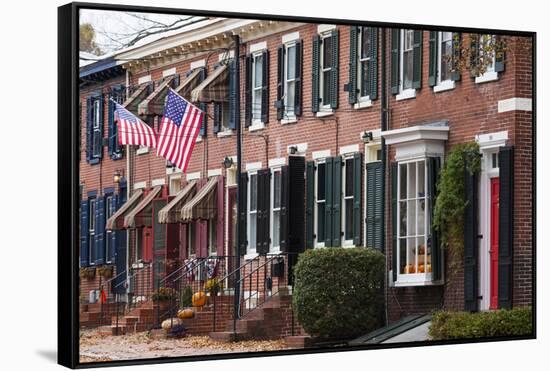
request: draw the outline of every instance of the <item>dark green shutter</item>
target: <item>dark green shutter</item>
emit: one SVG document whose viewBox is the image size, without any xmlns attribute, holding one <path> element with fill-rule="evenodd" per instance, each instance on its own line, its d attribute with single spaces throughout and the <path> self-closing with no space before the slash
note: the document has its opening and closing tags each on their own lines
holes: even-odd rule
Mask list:
<svg viewBox="0 0 550 371">
<path fill-rule="evenodd" d="M 347 86 L 348 92 L 348 99 L 350 104 L 354 104 L 357 103 L 357 95 L 358 89 L 357 89 L 358 53 L 358 47 L 359 39 L 360 27 L 356 26 L 350 26 L 350 45 L 349 68 L 349 81 Z"/>
<path fill-rule="evenodd" d="M 333 172 L 332 176 L 333 180 L 333 193 L 332 206 L 333 210 L 332 215 L 332 241 L 334 247 L 341 247 L 341 237 L 342 235 L 341 226 L 342 182 L 342 172 L 343 162 L 341 156 L 335 156 L 333 164 Z"/>
<path fill-rule="evenodd" d="M 391 93 L 395 95 L 399 93 L 400 85 L 400 68 L 399 64 L 400 60 L 400 37 L 401 29 L 392 29 L 391 32 L 391 86 Z"/>
<path fill-rule="evenodd" d="M 461 77 L 460 66 L 460 60 L 462 52 L 461 51 L 462 44 L 461 39 L 461 33 L 452 33 L 452 62 L 451 81 L 459 81 Z"/>
<path fill-rule="evenodd" d="M 420 89 L 422 80 L 422 52 L 423 54 L 422 45 L 423 31 L 419 30 L 415 30 L 413 33 L 413 89 Z"/>
<path fill-rule="evenodd" d="M 353 236 L 354 246 L 361 246 L 361 228 L 362 220 L 361 216 L 362 184 L 362 153 L 354 153 L 353 170 Z"/>
<path fill-rule="evenodd" d="M 329 89 L 330 93 L 330 105 L 332 109 L 338 108 L 339 88 L 338 90 L 339 80 L 339 30 L 333 30 L 331 34 L 332 44 L 332 65 L 330 75 L 330 85 Z"/>
<path fill-rule="evenodd" d="M 89 264 L 89 235 L 88 231 L 89 225 L 89 214 L 88 200 L 82 200 L 80 203 L 80 267 L 87 267 Z"/>
<path fill-rule="evenodd" d="M 270 169 L 266 169 L 258 171 L 258 200 L 257 241 L 256 252 L 260 254 L 265 254 L 269 252 L 270 244 L 270 182 L 271 174 Z"/>
<path fill-rule="evenodd" d="M 371 28 L 370 31 L 371 42 L 370 43 L 370 56 L 369 69 L 370 73 L 369 78 L 370 78 L 369 85 L 370 86 L 369 93 L 369 99 L 373 100 L 377 99 L 378 85 L 378 28 Z"/>
<path fill-rule="evenodd" d="M 221 130 L 222 126 L 222 104 L 224 103 L 218 102 L 214 102 L 213 105 L 214 116 L 213 119 L 213 133 L 217 133 Z"/>
<path fill-rule="evenodd" d="M 295 51 L 296 55 L 295 64 L 295 92 L 294 111 L 296 116 L 302 116 L 302 78 L 303 62 L 303 44 L 301 40 L 298 40 L 295 45 Z"/>
<path fill-rule="evenodd" d="M 379 161 L 366 164 L 366 182 L 367 180 L 366 190 L 366 246 L 383 251 L 382 240 L 382 226 L 383 222 L 382 217 L 383 206 L 382 189 L 382 183 L 383 169 L 382 162 Z"/>
<path fill-rule="evenodd" d="M 269 50 L 265 50 L 262 54 L 262 61 L 263 65 L 262 70 L 262 87 L 261 110 L 261 120 L 264 124 L 269 122 L 269 77 L 270 79 L 269 70 Z"/>
<path fill-rule="evenodd" d="M 314 241 L 314 210 L 315 204 L 314 193 L 315 171 L 315 161 L 308 161 L 306 165 L 306 248 L 312 248 Z"/>
<path fill-rule="evenodd" d="M 438 39 L 439 31 L 429 31 L 429 71 L 428 84 L 431 88 L 437 84 L 438 64 Z"/>
<path fill-rule="evenodd" d="M 280 233 L 279 238 L 280 250 L 284 252 L 288 252 L 289 224 L 289 166 L 287 165 L 281 167 L 281 175 L 280 198 Z"/>
<path fill-rule="evenodd" d="M 96 210 L 95 241 L 95 258 L 96 256 L 95 264 L 100 265 L 105 263 L 105 197 L 98 197 L 95 202 L 96 202 Z"/>
<path fill-rule="evenodd" d="M 495 72 L 503 72 L 505 68 L 505 52 L 501 46 L 501 38 L 500 36 L 496 36 L 497 44 L 496 42 L 495 55 Z"/>
<path fill-rule="evenodd" d="M 248 213 L 247 206 L 247 197 L 248 175 L 245 171 L 239 175 L 238 203 L 239 201 L 239 216 L 238 214 L 239 222 L 238 226 L 239 230 L 240 240 L 236 243 L 241 245 L 239 245 L 241 255 L 245 255 L 247 252 L 248 239 L 247 234 L 247 217 Z"/>
<path fill-rule="evenodd" d="M 236 106 L 237 100 L 237 92 L 236 69 L 235 60 L 231 59 L 229 62 L 229 103 L 229 129 L 236 129 L 237 125 L 236 119 L 238 106 Z"/>
<path fill-rule="evenodd" d="M 93 150 L 92 148 L 93 124 L 93 98 L 89 96 L 86 99 L 86 158 L 87 162 L 91 162 Z"/>
<path fill-rule="evenodd" d="M 275 105 L 277 110 L 277 120 L 283 120 L 285 111 L 284 102 L 284 82 L 285 78 L 284 74 L 285 74 L 284 70 L 285 54 L 285 45 L 280 45 L 277 50 L 277 97 Z"/>
<path fill-rule="evenodd" d="M 247 55 L 245 59 L 245 127 L 251 126 L 252 121 L 252 55 Z"/>
<path fill-rule="evenodd" d="M 478 229 L 478 209 L 477 188 L 478 190 L 477 174 L 471 174 L 466 169 L 464 188 L 466 205 L 464 213 L 464 310 L 473 312 L 478 310 L 478 286 Z"/>
<path fill-rule="evenodd" d="M 320 77 L 320 49 L 321 39 L 319 35 L 314 35 L 312 41 L 312 89 L 311 87 L 312 95 L 312 112 L 316 113 L 319 111 Z"/>
<path fill-rule="evenodd" d="M 391 165 L 391 188 L 392 210 L 392 274 L 394 283 L 397 279 L 398 268 L 397 265 L 398 246 L 397 235 L 398 224 L 397 215 L 397 198 L 398 168 L 398 164 L 394 162 Z"/>
<path fill-rule="evenodd" d="M 499 154 L 499 175 L 500 179 L 499 200 L 499 235 L 498 268 L 498 307 L 504 309 L 508 309 L 512 307 L 512 294 L 513 284 L 512 280 L 513 246 L 513 204 L 514 200 L 513 196 L 514 166 L 514 154 L 512 146 L 500 147 Z"/>
<path fill-rule="evenodd" d="M 439 157 L 430 157 L 427 162 L 428 168 L 428 201 L 432 216 L 430 220 L 433 220 L 434 205 L 437 194 L 436 184 L 438 179 L 441 160 Z M 439 232 L 432 227 L 430 227 L 430 231 L 431 235 L 429 239 L 429 245 L 431 245 L 431 259 L 433 278 L 435 280 L 441 279 L 442 275 L 442 259 Z"/>
<path fill-rule="evenodd" d="M 333 246 L 333 226 L 333 217 L 332 219 L 333 211 L 333 192 L 334 162 L 334 158 L 330 157 L 325 159 L 325 223 L 325 246 L 329 247 Z"/>
</svg>

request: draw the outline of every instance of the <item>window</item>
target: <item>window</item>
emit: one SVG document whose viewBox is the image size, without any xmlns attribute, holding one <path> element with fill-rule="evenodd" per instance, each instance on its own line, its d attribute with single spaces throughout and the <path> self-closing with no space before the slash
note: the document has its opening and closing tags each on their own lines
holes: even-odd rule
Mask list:
<svg viewBox="0 0 550 371">
<path fill-rule="evenodd" d="M 221 102 L 221 119 L 220 124 L 221 122 L 221 128 L 220 128 L 222 132 L 227 132 L 231 131 L 231 129 L 229 125 L 230 119 L 230 106 L 229 102 Z"/>
<path fill-rule="evenodd" d="M 479 74 L 474 81 L 478 83 L 493 81 L 498 79 L 498 72 L 503 70 L 502 61 L 499 64 L 499 68 L 497 71 L 496 50 L 498 48 L 496 36 L 486 34 L 478 36 L 479 50 L 477 65 L 484 67 L 484 72 Z"/>
<path fill-rule="evenodd" d="M 92 157 L 97 158 L 101 157 L 102 143 L 102 125 L 101 98 L 97 98 L 93 100 L 92 132 L 93 130 L 92 139 Z"/>
<path fill-rule="evenodd" d="M 96 220 L 96 198 L 88 198 L 89 207 L 88 208 L 89 212 L 88 219 L 89 223 L 88 230 L 89 238 L 90 254 L 90 264 L 94 265 L 97 258 L 97 252 L 94 246 L 95 242 Z"/>
<path fill-rule="evenodd" d="M 324 247 L 326 234 L 325 227 L 325 216 L 326 194 L 326 162 L 317 162 L 317 167 L 315 183 L 316 203 L 315 211 L 316 227 L 316 247 Z"/>
<path fill-rule="evenodd" d="M 143 237 L 144 229 L 142 228 L 138 228 L 136 229 L 135 230 L 135 262 L 139 262 L 139 261 L 143 260 L 143 254 L 144 246 L 143 242 L 144 238 Z"/>
<path fill-rule="evenodd" d="M 111 193 L 105 197 L 105 208 L 106 206 L 105 215 L 105 220 L 107 220 L 114 214 L 116 206 L 114 201 L 116 201 Z M 112 235 L 113 231 L 106 231 L 105 244 L 105 252 L 106 262 L 111 263 L 110 249 L 115 247 L 111 245 L 112 241 Z"/>
<path fill-rule="evenodd" d="M 196 256 L 195 231 L 195 223 L 188 223 L 187 226 L 187 241 L 188 253 L 188 257 L 194 257 Z"/>
<path fill-rule="evenodd" d="M 331 34 L 322 35 L 321 50 L 320 57 L 321 55 L 321 61 L 320 65 L 321 67 L 320 82 L 321 102 L 321 106 L 325 108 L 330 107 L 330 78 L 332 67 L 332 44 L 333 40 L 332 39 Z"/>
<path fill-rule="evenodd" d="M 263 73 L 263 58 L 262 53 L 257 53 L 252 56 L 252 69 L 253 67 L 252 76 L 252 122 L 261 122 L 262 91 L 263 85 L 263 81 L 262 77 Z"/>
<path fill-rule="evenodd" d="M 354 198 L 354 183 L 353 185 L 354 177 L 354 161 L 353 156 L 345 159 L 344 166 L 342 170 L 343 190 L 343 219 L 344 235 L 343 246 L 353 246 L 354 230 L 353 232 L 354 218 L 354 212 L 353 208 Z"/>
<path fill-rule="evenodd" d="M 248 246 L 249 252 L 256 253 L 257 229 L 257 217 L 258 201 L 257 197 L 258 185 L 258 173 L 250 173 L 249 176 L 248 199 L 248 224 L 247 222 L 248 230 Z"/>
<path fill-rule="evenodd" d="M 216 255 L 217 253 L 217 220 L 216 218 L 212 218 L 208 220 L 208 251 L 209 255 Z"/>
<path fill-rule="evenodd" d="M 360 34 L 360 41 L 359 64 L 359 73 L 358 86 L 360 93 L 360 97 L 368 97 L 370 93 L 369 89 L 370 75 L 371 45 L 371 27 L 362 27 Z"/>
<path fill-rule="evenodd" d="M 286 51 L 285 56 L 285 64 L 284 68 L 285 74 L 284 99 L 284 103 L 286 114 L 286 119 L 291 119 L 295 118 L 295 109 L 296 69 L 296 43 L 290 44 L 285 44 Z"/>
<path fill-rule="evenodd" d="M 401 41 L 401 83 L 401 91 L 413 88 L 413 71 L 414 61 L 413 54 L 414 34 L 414 30 L 401 30 L 402 34 Z"/>
<path fill-rule="evenodd" d="M 403 163 L 399 163 L 398 168 L 397 216 L 398 226 L 397 230 L 398 246 L 397 263 L 398 271 L 397 280 L 405 282 L 422 282 L 431 280 L 432 270 L 431 250 L 428 241 L 428 237 L 430 233 L 430 200 L 426 197 L 427 183 L 427 167 L 425 159 Z"/>
<path fill-rule="evenodd" d="M 280 235 L 281 213 L 281 168 L 277 168 L 272 170 L 271 183 L 272 183 L 270 188 L 272 193 L 270 198 L 271 200 L 271 251 L 280 251 Z"/>
<path fill-rule="evenodd" d="M 181 188 L 181 178 L 180 176 L 170 177 L 169 190 L 169 195 L 175 195 L 180 192 Z"/>
<path fill-rule="evenodd" d="M 452 80 L 451 79 L 452 62 L 453 32 L 439 32 L 439 43 L 438 47 L 439 63 L 438 85 L 443 82 Z"/>
</svg>

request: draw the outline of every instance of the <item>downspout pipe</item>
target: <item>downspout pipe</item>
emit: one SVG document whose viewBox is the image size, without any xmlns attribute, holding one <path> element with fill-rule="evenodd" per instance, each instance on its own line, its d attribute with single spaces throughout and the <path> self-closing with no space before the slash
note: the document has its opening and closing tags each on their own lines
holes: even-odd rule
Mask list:
<svg viewBox="0 0 550 371">
<path fill-rule="evenodd" d="M 381 132 L 388 130 L 388 124 L 389 104 L 387 94 L 387 30 L 384 26 L 381 30 L 382 37 L 381 56 L 381 115 Z M 384 137 L 382 135 L 381 140 L 381 150 L 382 172 L 382 198 L 383 202 L 382 215 L 382 233 L 381 240 L 383 249 L 386 249 L 386 191 L 387 159 L 387 151 Z M 388 305 L 389 275 L 385 273 L 385 319 L 387 325 L 388 323 Z M 386 270 L 388 266 L 388 256 L 387 251 L 385 251 L 386 263 Z"/>
<path fill-rule="evenodd" d="M 239 35 L 234 35 L 233 38 L 234 47 L 236 91 L 235 104 L 236 108 L 235 115 L 236 126 L 237 158 L 237 190 L 236 198 L 237 208 L 236 249 L 235 266 L 240 268 L 241 248 L 241 243 L 244 237 L 245 236 L 241 236 L 240 215 L 243 210 L 241 210 L 240 189 L 241 184 L 240 179 L 242 168 L 241 128 L 240 109 L 240 39 Z M 236 331 L 236 324 L 240 302 L 240 287 L 236 283 L 234 290 L 235 290 L 234 297 L 233 330 L 234 334 Z M 235 273 L 235 283 L 239 282 L 240 278 L 240 269 L 237 269 Z"/>
</svg>

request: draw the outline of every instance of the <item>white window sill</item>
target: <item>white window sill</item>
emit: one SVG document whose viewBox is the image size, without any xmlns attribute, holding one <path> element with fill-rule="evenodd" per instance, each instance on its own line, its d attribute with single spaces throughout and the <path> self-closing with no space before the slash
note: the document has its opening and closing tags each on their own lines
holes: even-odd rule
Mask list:
<svg viewBox="0 0 550 371">
<path fill-rule="evenodd" d="M 325 117 L 330 116 L 334 114 L 334 110 L 329 110 L 331 111 L 320 111 L 316 113 L 316 117 Z M 321 107 L 320 109 L 322 110 L 326 108 Z"/>
<path fill-rule="evenodd" d="M 441 82 L 433 88 L 434 93 L 436 93 L 451 90 L 455 88 L 455 82 L 451 80 L 446 80 Z"/>
<path fill-rule="evenodd" d="M 254 259 L 259 256 L 259 254 L 255 252 L 252 252 L 252 251 L 248 253 L 244 256 L 245 261 L 246 260 L 250 260 Z"/>
<path fill-rule="evenodd" d="M 233 131 L 229 129 L 228 130 L 224 130 L 217 133 L 217 137 L 220 138 L 231 136 L 233 135 Z"/>
<path fill-rule="evenodd" d="M 398 101 L 415 98 L 416 96 L 416 90 L 414 89 L 408 89 L 401 91 L 401 93 L 396 96 L 396 100 Z"/>
<path fill-rule="evenodd" d="M 250 126 L 248 128 L 249 132 L 251 132 L 265 129 L 265 124 L 261 122 L 255 122 Z"/>
<path fill-rule="evenodd" d="M 489 82 L 498 80 L 498 72 L 492 71 L 487 71 L 482 75 L 475 78 L 475 83 L 477 84 Z"/>
<path fill-rule="evenodd" d="M 433 281 L 431 272 L 427 274 L 421 273 L 417 274 L 402 274 L 404 275 L 399 274 L 396 281 L 392 282 L 394 287 L 402 287 L 423 286 L 434 286 L 443 284 L 443 280 Z"/>
<path fill-rule="evenodd" d="M 295 123 L 297 122 L 297 118 L 294 116 L 289 116 L 288 118 L 280 120 L 280 123 L 283 125 L 288 124 Z"/>
<path fill-rule="evenodd" d="M 141 147 L 136 150 L 136 155 L 141 155 L 149 153 L 149 147 Z"/>
<path fill-rule="evenodd" d="M 269 254 L 272 255 L 280 255 L 282 254 L 282 250 L 281 252 L 280 247 L 276 247 L 272 249 L 270 249 Z"/>
<path fill-rule="evenodd" d="M 353 107 L 357 110 L 357 109 L 361 109 L 365 108 L 372 107 L 372 101 L 367 97 L 359 100 L 357 104 L 356 102 Z"/>
</svg>

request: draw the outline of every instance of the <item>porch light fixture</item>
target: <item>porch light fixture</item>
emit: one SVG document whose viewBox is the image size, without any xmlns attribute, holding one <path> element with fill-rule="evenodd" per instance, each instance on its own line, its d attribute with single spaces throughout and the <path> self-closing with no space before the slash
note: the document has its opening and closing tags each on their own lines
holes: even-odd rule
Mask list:
<svg viewBox="0 0 550 371">
<path fill-rule="evenodd" d="M 297 153 L 298 151 L 298 147 L 296 146 L 290 146 L 288 149 L 290 154 L 293 155 Z"/>
<path fill-rule="evenodd" d="M 226 156 L 222 163 L 222 164 L 226 170 L 232 167 L 234 162 L 232 158 Z"/>
<path fill-rule="evenodd" d="M 368 143 L 372 141 L 373 139 L 373 135 L 372 131 L 368 131 L 370 132 L 365 131 L 364 133 L 363 131 L 362 139 L 364 143 Z"/>
</svg>

